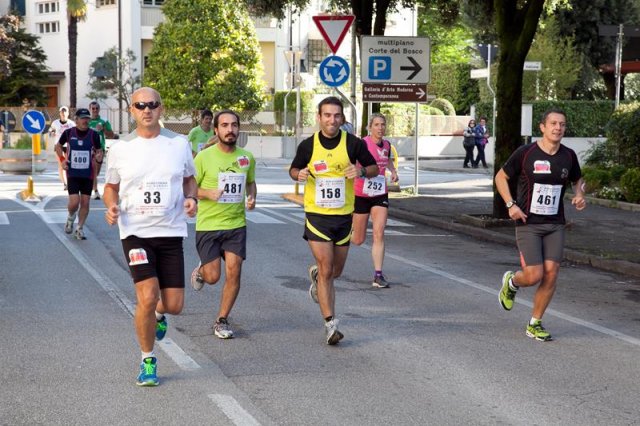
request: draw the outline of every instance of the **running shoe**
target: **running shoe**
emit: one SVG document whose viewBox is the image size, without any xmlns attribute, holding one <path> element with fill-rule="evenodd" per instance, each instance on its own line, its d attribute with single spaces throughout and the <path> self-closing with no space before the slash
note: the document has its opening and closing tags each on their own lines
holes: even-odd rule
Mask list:
<svg viewBox="0 0 640 426">
<path fill-rule="evenodd" d="M 344 336 L 337 328 L 338 324 L 338 320 L 335 318 L 325 323 L 327 342 L 328 345 L 334 345 L 338 343 Z"/>
<path fill-rule="evenodd" d="M 95 190 L 93 195 L 93 199 L 98 200 L 100 200 L 100 193 L 96 190 Z"/>
<path fill-rule="evenodd" d="M 71 234 L 73 230 L 73 225 L 75 220 L 75 216 L 68 216 L 66 223 L 65 222 L 64 232 L 68 234 Z"/>
<path fill-rule="evenodd" d="M 318 275 L 318 268 L 316 264 L 309 266 L 308 273 L 311 283 L 309 290 L 309 294 L 311 298 L 315 303 L 319 303 L 318 300 L 317 279 Z"/>
<path fill-rule="evenodd" d="M 203 280 L 199 270 L 201 266 L 201 262 L 199 262 L 197 267 L 192 271 L 191 276 L 191 284 L 192 288 L 196 291 L 200 291 L 203 287 L 205 283 L 205 281 Z"/>
<path fill-rule="evenodd" d="M 373 281 L 372 286 L 376 288 L 387 288 L 389 287 L 389 283 L 388 283 L 383 275 L 378 275 L 380 276 L 375 276 Z"/>
<path fill-rule="evenodd" d="M 77 228 L 74 233 L 74 237 L 79 240 L 86 240 L 86 238 L 85 236 L 82 228 Z"/>
<path fill-rule="evenodd" d="M 513 271 L 508 271 L 504 273 L 502 280 L 502 285 L 501 289 L 499 293 L 499 300 L 501 305 L 505 310 L 510 311 L 513 306 L 515 297 L 517 290 L 513 290 L 509 284 L 509 282 L 515 275 Z"/>
<path fill-rule="evenodd" d="M 551 335 L 545 329 L 541 324 L 541 320 L 537 320 L 533 324 L 529 324 L 526 329 L 526 335 L 531 338 L 540 341 L 551 341 L 552 339 Z"/>
<path fill-rule="evenodd" d="M 222 318 L 215 322 L 213 327 L 215 336 L 221 339 L 229 339 L 233 337 L 233 332 L 230 328 L 226 319 Z"/>
<path fill-rule="evenodd" d="M 166 316 L 163 315 L 162 319 L 156 321 L 156 339 L 157 341 L 161 341 L 165 336 L 167 331 L 167 321 Z"/>
<path fill-rule="evenodd" d="M 156 386 L 160 383 L 157 377 L 157 359 L 154 357 L 146 357 L 142 362 L 140 366 L 140 373 L 137 379 L 137 386 Z"/>
</svg>

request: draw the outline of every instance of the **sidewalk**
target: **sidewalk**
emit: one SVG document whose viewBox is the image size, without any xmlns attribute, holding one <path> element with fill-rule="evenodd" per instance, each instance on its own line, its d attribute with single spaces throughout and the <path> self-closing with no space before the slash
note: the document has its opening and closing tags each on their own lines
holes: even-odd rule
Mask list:
<svg viewBox="0 0 640 426">
<path fill-rule="evenodd" d="M 393 217 L 408 220 L 468 235 L 480 239 L 515 247 L 515 227 L 508 225 L 484 227 L 484 223 L 475 216 L 492 214 L 492 169 L 462 169 L 462 160 L 419 160 L 419 169 L 451 174 L 456 173 L 470 174 L 463 182 L 445 182 L 439 183 L 419 182 L 419 196 L 409 196 L 399 193 L 391 193 L 389 213 Z M 607 200 L 588 199 L 587 209 L 579 212 L 565 200 L 565 209 L 567 220 L 567 228 L 565 246 L 565 258 L 570 262 L 589 265 L 605 270 L 640 278 L 640 206 L 626 203 L 613 203 Z M 300 198 L 287 193 L 284 197 L 298 202 Z M 401 186 L 412 186 L 412 182 L 401 182 Z M 607 207 L 612 204 L 618 204 L 621 208 Z M 517 266 L 517 259 L 514 253 L 514 266 Z"/>
</svg>

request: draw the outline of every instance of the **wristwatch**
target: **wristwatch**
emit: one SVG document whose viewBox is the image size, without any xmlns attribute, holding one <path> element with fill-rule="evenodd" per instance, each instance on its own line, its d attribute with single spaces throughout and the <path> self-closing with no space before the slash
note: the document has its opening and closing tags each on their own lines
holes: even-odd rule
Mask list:
<svg viewBox="0 0 640 426">
<path fill-rule="evenodd" d="M 509 209 L 514 205 L 515 205 L 518 203 L 514 200 L 512 200 L 506 203 L 506 208 Z"/>
<path fill-rule="evenodd" d="M 198 204 L 198 200 L 199 201 L 197 197 L 193 196 L 186 196 L 185 199 L 190 199 L 194 200 L 196 204 Z"/>
<path fill-rule="evenodd" d="M 362 167 L 359 174 L 361 178 L 365 178 L 367 173 L 366 168 Z"/>
</svg>

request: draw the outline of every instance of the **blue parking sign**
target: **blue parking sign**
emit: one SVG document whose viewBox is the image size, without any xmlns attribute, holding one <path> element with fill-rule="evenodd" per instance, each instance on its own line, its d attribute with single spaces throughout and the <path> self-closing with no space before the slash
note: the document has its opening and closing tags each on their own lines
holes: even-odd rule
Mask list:
<svg viewBox="0 0 640 426">
<path fill-rule="evenodd" d="M 369 74 L 368 78 L 372 80 L 390 80 L 392 68 L 391 63 L 391 56 L 370 56 L 369 59 L 369 64 L 368 71 L 369 69 Z"/>
</svg>

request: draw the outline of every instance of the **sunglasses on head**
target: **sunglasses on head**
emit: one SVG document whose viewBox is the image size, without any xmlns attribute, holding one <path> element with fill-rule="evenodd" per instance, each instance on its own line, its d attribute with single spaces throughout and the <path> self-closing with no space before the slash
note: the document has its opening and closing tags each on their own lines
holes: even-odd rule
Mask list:
<svg viewBox="0 0 640 426">
<path fill-rule="evenodd" d="M 133 106 L 137 109 L 142 111 L 143 110 L 148 107 L 150 110 L 154 110 L 158 108 L 161 104 L 159 101 L 151 101 L 149 102 L 137 102 L 133 103 Z"/>
</svg>

